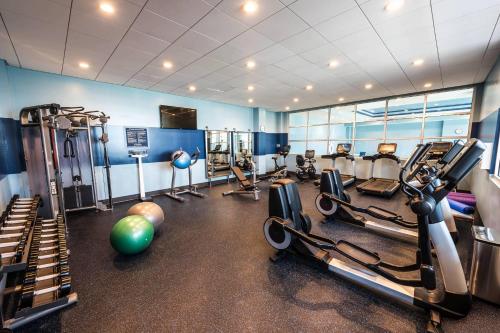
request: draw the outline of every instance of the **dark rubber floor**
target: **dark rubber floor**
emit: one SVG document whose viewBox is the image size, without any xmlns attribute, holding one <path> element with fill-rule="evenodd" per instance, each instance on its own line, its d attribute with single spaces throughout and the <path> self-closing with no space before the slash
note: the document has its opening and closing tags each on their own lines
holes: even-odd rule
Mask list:
<svg viewBox="0 0 500 333">
<path fill-rule="evenodd" d="M 116 254 L 109 244 L 108 237 L 113 223 L 123 216 L 132 203 L 118 204 L 113 212 L 98 213 L 90 212 L 71 216 L 68 223 L 70 235 L 71 267 L 74 289 L 80 295 L 77 305 L 60 313 L 42 319 L 24 328 L 25 331 L 68 332 L 327 332 L 423 332 L 427 316 L 418 310 L 405 308 L 377 297 L 336 277 L 289 257 L 277 263 L 271 263 L 268 258 L 275 252 L 264 239 L 262 225 L 267 216 L 267 182 L 262 182 L 262 200 L 255 202 L 250 195 L 222 197 L 221 193 L 234 185 L 225 184 L 201 190 L 209 195 L 205 200 L 189 196 L 183 205 L 164 197 L 155 197 L 155 202 L 162 206 L 166 214 L 166 221 L 149 249 L 138 256 L 126 258 Z M 313 205 L 317 190 L 311 183 L 299 184 L 304 208 L 313 218 L 313 231 L 355 242 L 400 263 L 414 260 L 413 246 L 370 234 L 359 228 L 343 224 L 320 224 L 321 217 Z M 443 328 L 448 332 L 498 332 L 500 325 L 499 307 L 475 299 L 472 310 L 468 317 L 460 320 L 444 319 Z M 404 203 L 405 199 L 400 192 L 391 201 L 359 194 L 351 187 L 353 202 L 360 205 L 379 204 L 388 209 L 396 209 L 408 219 L 415 220 Z M 459 251 L 468 272 L 471 254 L 470 224 L 460 222 L 461 236 Z"/>
</svg>

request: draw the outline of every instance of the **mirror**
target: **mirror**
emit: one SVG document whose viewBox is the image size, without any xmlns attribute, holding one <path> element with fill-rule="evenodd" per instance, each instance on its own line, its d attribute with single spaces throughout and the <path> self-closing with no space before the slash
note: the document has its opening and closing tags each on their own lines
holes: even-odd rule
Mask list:
<svg viewBox="0 0 500 333">
<path fill-rule="evenodd" d="M 212 130 L 206 129 L 205 134 L 206 146 L 206 174 L 208 179 L 226 176 L 228 178 L 231 172 L 230 168 L 232 152 L 231 147 L 231 139 L 230 132 L 226 130 Z"/>
<path fill-rule="evenodd" d="M 234 131 L 233 134 L 233 154 L 234 165 L 239 167 L 243 171 L 252 171 L 253 147 L 253 133 L 249 131 L 245 132 L 241 131 Z"/>
</svg>

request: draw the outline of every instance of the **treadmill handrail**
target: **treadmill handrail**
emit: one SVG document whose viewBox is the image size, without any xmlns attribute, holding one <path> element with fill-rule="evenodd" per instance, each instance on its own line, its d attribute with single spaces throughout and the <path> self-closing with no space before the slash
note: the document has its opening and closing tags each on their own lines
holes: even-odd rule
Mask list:
<svg viewBox="0 0 500 333">
<path fill-rule="evenodd" d="M 378 154 L 380 153 L 372 155 L 364 156 L 363 155 L 363 160 L 371 160 L 373 164 L 376 160 L 381 159 L 390 159 L 396 161 L 399 165 L 401 162 L 401 161 L 399 157 L 395 155 L 389 154 Z"/>
</svg>

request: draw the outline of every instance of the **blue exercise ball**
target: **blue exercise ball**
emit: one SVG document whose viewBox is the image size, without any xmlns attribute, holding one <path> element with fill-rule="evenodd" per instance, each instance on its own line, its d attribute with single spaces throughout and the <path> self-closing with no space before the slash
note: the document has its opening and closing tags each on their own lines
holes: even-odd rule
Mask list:
<svg viewBox="0 0 500 333">
<path fill-rule="evenodd" d="M 172 154 L 172 158 L 173 164 L 176 168 L 181 169 L 185 169 L 189 167 L 191 163 L 191 158 L 189 154 L 184 151 L 180 150 L 178 150 Z"/>
</svg>

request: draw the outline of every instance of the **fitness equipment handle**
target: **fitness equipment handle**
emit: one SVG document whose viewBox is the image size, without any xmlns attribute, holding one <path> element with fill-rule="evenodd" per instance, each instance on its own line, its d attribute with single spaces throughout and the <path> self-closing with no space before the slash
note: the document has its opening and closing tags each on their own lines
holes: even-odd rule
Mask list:
<svg viewBox="0 0 500 333">
<path fill-rule="evenodd" d="M 423 193 L 416 187 L 410 184 L 409 181 L 418 173 L 425 163 L 420 163 L 418 167 L 412 172 L 413 177 L 411 178 L 403 177 L 406 171 L 411 169 L 416 162 L 421 160 L 425 156 L 432 146 L 432 143 L 427 143 L 426 145 L 418 144 L 411 155 L 406 162 L 402 167 L 400 172 L 399 177 L 400 182 L 404 185 L 402 189 L 404 193 L 411 197 L 415 195 L 418 195 L 420 199 L 423 199 Z"/>
</svg>

